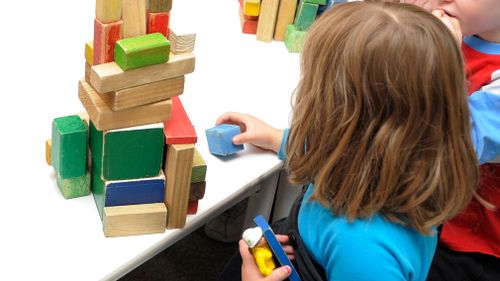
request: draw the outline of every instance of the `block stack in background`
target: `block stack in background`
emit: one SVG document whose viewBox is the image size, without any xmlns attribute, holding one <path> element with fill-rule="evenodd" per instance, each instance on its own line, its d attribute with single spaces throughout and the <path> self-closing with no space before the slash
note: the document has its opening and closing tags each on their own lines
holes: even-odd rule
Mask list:
<svg viewBox="0 0 500 281">
<path fill-rule="evenodd" d="M 242 32 L 248 34 L 256 34 L 257 40 L 270 43 L 273 39 L 277 41 L 284 41 L 286 47 L 288 51 L 293 53 L 300 52 L 303 46 L 307 31 L 318 16 L 335 4 L 346 2 L 348 0 L 238 0 L 240 4 L 240 20 Z"/>
<path fill-rule="evenodd" d="M 106 236 L 117 236 L 164 232 L 166 228 L 179 228 L 184 226 L 188 209 L 190 214 L 196 213 L 197 202 L 204 197 L 206 166 L 198 174 L 196 195 L 190 198 L 193 170 L 198 171 L 204 162 L 195 147 L 197 136 L 179 97 L 184 91 L 185 75 L 194 71 L 195 59 L 193 52 L 195 37 L 190 34 L 187 38 L 181 33 L 172 42 L 168 40 L 170 11 L 172 7 L 172 0 L 96 0 L 96 16 L 94 22 L 94 40 L 85 45 L 85 78 L 79 81 L 79 97 L 89 118 L 71 117 L 85 123 L 85 146 L 80 146 L 90 157 L 84 159 L 86 169 L 91 172 L 90 185 Z M 53 156 L 56 144 L 53 132 L 50 160 Z M 184 46 L 176 49 L 175 53 L 171 52 L 171 45 Z M 177 43 L 179 37 L 185 40 L 181 43 Z"/>
</svg>

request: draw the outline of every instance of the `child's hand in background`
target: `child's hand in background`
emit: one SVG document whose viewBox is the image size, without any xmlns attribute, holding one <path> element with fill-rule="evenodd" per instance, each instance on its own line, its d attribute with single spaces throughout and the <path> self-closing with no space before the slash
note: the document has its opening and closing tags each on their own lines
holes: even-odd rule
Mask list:
<svg viewBox="0 0 500 281">
<path fill-rule="evenodd" d="M 216 125 L 225 124 L 231 124 L 238 125 L 241 129 L 242 133 L 233 138 L 233 143 L 237 145 L 249 143 L 265 150 L 272 150 L 278 153 L 283 135 L 283 130 L 277 129 L 269 125 L 256 117 L 250 115 L 233 112 L 227 112 L 219 117 L 216 122 Z"/>
<path fill-rule="evenodd" d="M 456 39 L 459 46 L 461 45 L 463 38 L 462 30 L 461 29 L 460 24 L 457 18 L 452 17 L 448 15 L 442 10 L 436 10 L 432 11 L 432 14 L 442 21 L 449 29 Z"/>
</svg>

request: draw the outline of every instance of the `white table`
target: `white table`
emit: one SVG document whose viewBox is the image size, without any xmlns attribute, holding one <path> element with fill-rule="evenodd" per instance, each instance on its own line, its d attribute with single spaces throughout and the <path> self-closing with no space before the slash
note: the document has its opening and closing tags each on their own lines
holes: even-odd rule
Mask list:
<svg viewBox="0 0 500 281">
<path fill-rule="evenodd" d="M 213 126 L 217 117 L 228 110 L 251 113 L 277 127 L 287 127 L 290 110 L 290 97 L 297 83 L 299 75 L 299 55 L 288 53 L 282 42 L 264 43 L 256 41 L 254 36 L 240 34 L 238 1 L 174 0 L 172 12 L 198 26 L 195 52 L 197 59 L 195 72 L 186 77 L 185 93 L 180 96 L 200 138 L 196 145 L 208 164 L 206 196 L 200 201 L 198 214 L 189 217 L 185 228 L 159 234 L 112 238 L 104 238 L 101 222 L 92 196 L 68 200 L 64 200 L 56 186 L 54 172 L 45 162 L 45 140 L 50 137 L 52 118 L 84 111 L 77 97 L 77 83 L 84 74 L 84 44 L 93 38 L 94 1 L 70 1 L 6 1 L 1 4 L 0 26 L 2 33 L 0 48 L 2 74 L 1 79 L 1 160 L 2 176 L 0 257 L 2 261 L 0 279 L 78 280 L 116 279 L 131 270 L 261 187 L 263 178 L 269 177 L 268 183 L 275 184 L 276 177 L 270 176 L 280 169 L 281 163 L 274 154 L 248 147 L 236 157 L 226 161 L 209 155 L 204 130 Z"/>
</svg>

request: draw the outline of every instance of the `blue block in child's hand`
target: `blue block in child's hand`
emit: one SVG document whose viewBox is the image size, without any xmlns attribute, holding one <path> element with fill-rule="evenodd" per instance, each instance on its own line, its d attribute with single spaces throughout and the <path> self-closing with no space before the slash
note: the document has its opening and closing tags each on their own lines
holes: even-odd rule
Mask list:
<svg viewBox="0 0 500 281">
<path fill-rule="evenodd" d="M 241 133 L 241 130 L 239 126 L 226 124 L 222 124 L 215 127 L 208 129 L 205 131 L 210 152 L 215 155 L 223 156 L 227 156 L 235 153 L 241 150 L 245 147 L 242 145 L 234 145 L 232 141 L 233 137 Z"/>
</svg>

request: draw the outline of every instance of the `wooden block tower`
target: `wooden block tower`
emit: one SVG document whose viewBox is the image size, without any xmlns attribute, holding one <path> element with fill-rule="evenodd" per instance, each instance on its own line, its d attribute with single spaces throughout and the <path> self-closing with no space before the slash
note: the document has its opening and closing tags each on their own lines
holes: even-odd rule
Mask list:
<svg viewBox="0 0 500 281">
<path fill-rule="evenodd" d="M 168 38 L 170 13 L 173 0 L 96 0 L 96 16 L 94 22 L 94 39 L 85 45 L 85 78 L 79 81 L 79 98 L 89 117 L 88 124 L 84 128 L 85 135 L 78 137 L 88 144 L 90 160 L 82 159 L 77 171 L 66 172 L 66 167 L 54 156 L 77 157 L 72 155 L 72 143 L 60 141 L 65 132 L 57 125 L 61 123 L 57 118 L 54 123 L 52 142 L 47 141 L 47 162 L 53 165 L 64 180 L 78 178 L 70 182 L 63 182 L 59 186 L 70 186 L 79 184 L 86 179 L 91 188 L 102 223 L 105 237 L 164 232 L 166 228 L 184 227 L 187 213 L 195 213 L 193 202 L 203 198 L 206 168 L 200 154 L 195 154 L 196 133 L 178 96 L 182 94 L 184 89 L 185 75 L 194 71 L 195 57 L 192 51 L 194 47 L 194 37 L 189 47 L 177 53 L 171 52 L 171 42 Z M 198 176 L 195 183 L 199 185 L 191 192 L 193 169 Z M 78 145 L 84 149 L 80 154 L 87 156 L 87 146 Z"/>
</svg>

